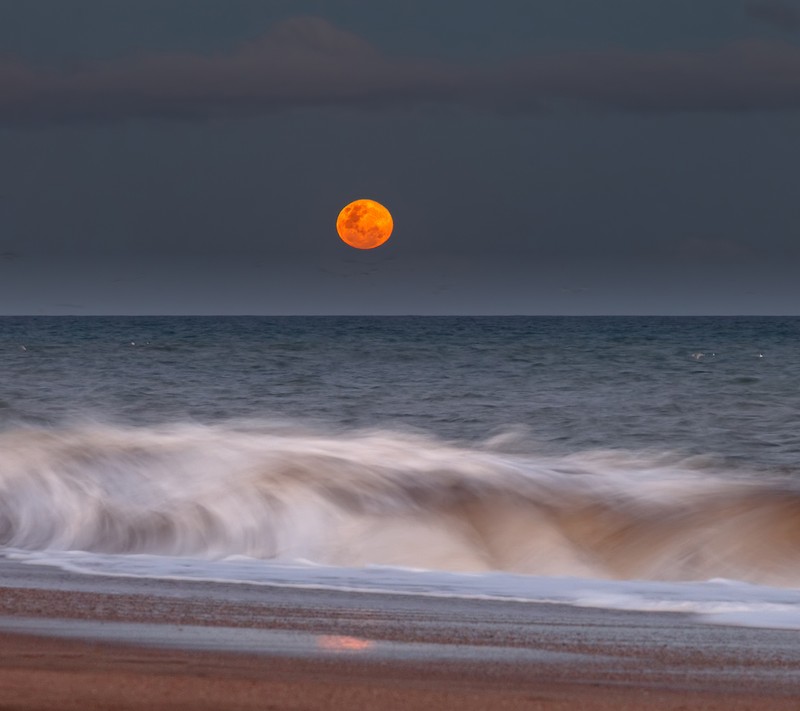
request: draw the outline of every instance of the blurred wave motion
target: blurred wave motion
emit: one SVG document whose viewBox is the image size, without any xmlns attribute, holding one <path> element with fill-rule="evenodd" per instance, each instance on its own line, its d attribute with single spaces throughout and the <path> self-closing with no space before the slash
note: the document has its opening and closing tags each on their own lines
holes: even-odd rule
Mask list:
<svg viewBox="0 0 800 711">
<path fill-rule="evenodd" d="M 20 427 L 0 433 L 0 545 L 27 550 L 79 550 L 101 553 L 186 555 L 212 559 L 239 555 L 272 560 L 306 560 L 340 567 L 376 564 L 454 571 L 493 571 L 619 579 L 700 580 L 722 577 L 774 585 L 800 585 L 800 489 L 790 478 L 727 472 L 703 458 L 663 453 L 597 450 L 559 456 L 504 452 L 502 438 L 475 445 L 449 443 L 435 437 L 389 430 L 307 430 L 291 423 L 249 421 L 221 424 L 187 423 L 146 427 L 92 424 L 70 427 Z"/>
</svg>

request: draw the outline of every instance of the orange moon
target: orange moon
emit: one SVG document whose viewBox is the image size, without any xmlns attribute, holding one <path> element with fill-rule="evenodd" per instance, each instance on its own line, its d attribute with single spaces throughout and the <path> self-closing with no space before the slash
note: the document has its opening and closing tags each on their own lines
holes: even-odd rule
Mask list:
<svg viewBox="0 0 800 711">
<path fill-rule="evenodd" d="M 354 248 L 366 250 L 378 247 L 385 243 L 389 238 L 393 229 L 393 219 L 388 209 L 378 202 L 368 199 L 358 199 L 345 206 L 338 215 L 336 226 L 339 236 L 345 243 Z"/>
</svg>

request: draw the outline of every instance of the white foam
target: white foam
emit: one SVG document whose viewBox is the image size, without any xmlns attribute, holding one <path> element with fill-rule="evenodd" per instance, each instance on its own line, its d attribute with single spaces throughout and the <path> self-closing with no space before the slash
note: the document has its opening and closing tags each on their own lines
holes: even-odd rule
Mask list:
<svg viewBox="0 0 800 711">
<path fill-rule="evenodd" d="M 299 562 L 277 563 L 241 556 L 215 561 L 192 558 L 145 555 L 108 555 L 71 551 L 30 551 L 8 550 L 7 557 L 30 564 L 54 566 L 69 572 L 94 575 L 120 576 L 347 591 L 358 593 L 379 593 L 559 604 L 580 607 L 650 612 L 672 612 L 688 614 L 700 621 L 712 624 L 800 630 L 800 590 L 765 586 L 720 579 L 698 582 L 619 581 L 564 577 L 527 576 L 502 573 L 453 573 L 381 566 L 346 568 Z"/>
<path fill-rule="evenodd" d="M 791 539 L 800 494 L 781 483 L 723 475 L 707 458 L 684 458 L 668 453 L 598 451 L 555 457 L 501 453 L 498 441 L 468 447 L 403 432 L 310 432 L 282 423 L 251 422 L 209 426 L 194 424 L 134 428 L 94 424 L 70 428 L 8 430 L 0 434 L 0 541 L 16 548 L 152 554 L 218 559 L 234 555 L 281 561 L 304 559 L 333 566 L 356 567 L 378 564 L 409 568 L 483 572 L 498 570 L 536 575 L 609 578 L 700 579 L 722 576 L 768 584 L 800 585 L 800 540 Z"/>
</svg>

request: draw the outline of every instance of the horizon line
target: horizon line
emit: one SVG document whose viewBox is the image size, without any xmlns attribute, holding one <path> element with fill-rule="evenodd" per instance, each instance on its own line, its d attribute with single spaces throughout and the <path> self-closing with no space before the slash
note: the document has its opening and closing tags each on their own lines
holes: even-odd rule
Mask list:
<svg viewBox="0 0 800 711">
<path fill-rule="evenodd" d="M 111 314 L 97 313 L 21 313 L 19 314 L 0 314 L 0 318 L 159 318 L 799 318 L 800 313 L 760 313 L 754 314 L 740 313 L 730 314 L 708 313 L 691 314 L 671 313 L 632 314 L 620 313 L 587 314 L 543 313 L 538 314 L 520 313 L 503 313 L 481 314 L 462 313 L 424 314 L 415 313 L 393 314 L 358 314 L 350 313 L 334 314 L 312 313 L 275 314 L 251 313 L 227 313 L 223 314 L 205 313 L 118 313 Z"/>
</svg>

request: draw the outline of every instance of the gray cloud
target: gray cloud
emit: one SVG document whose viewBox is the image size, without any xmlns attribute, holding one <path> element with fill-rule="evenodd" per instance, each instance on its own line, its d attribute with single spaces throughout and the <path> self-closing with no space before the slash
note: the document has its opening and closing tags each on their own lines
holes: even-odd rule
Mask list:
<svg viewBox="0 0 800 711">
<path fill-rule="evenodd" d="M 501 66 L 481 67 L 416 58 L 389 57 L 356 35 L 318 18 L 294 18 L 279 24 L 257 40 L 244 45 L 231 53 L 206 56 L 186 53 L 149 54 L 120 61 L 93 62 L 66 70 L 40 70 L 12 60 L 0 61 L 0 122 L 23 125 L 75 121 L 110 121 L 141 117 L 197 119 L 259 115 L 288 108 L 333 106 L 364 109 L 437 103 L 525 113 L 587 107 L 644 112 L 780 110 L 800 108 L 800 47 L 785 42 L 745 41 L 706 51 L 639 52 L 617 51 L 563 53 L 525 57 Z"/>
<path fill-rule="evenodd" d="M 695 263 L 707 261 L 718 262 L 726 262 L 751 260 L 757 256 L 751 247 L 733 240 L 709 236 L 685 240 L 678 244 L 678 251 L 680 255 Z"/>
<path fill-rule="evenodd" d="M 785 30 L 800 30 L 800 9 L 777 0 L 747 0 L 745 4 L 745 12 L 749 17 Z"/>
</svg>

